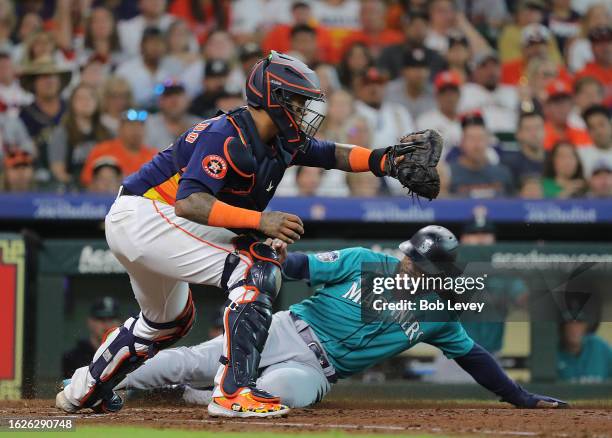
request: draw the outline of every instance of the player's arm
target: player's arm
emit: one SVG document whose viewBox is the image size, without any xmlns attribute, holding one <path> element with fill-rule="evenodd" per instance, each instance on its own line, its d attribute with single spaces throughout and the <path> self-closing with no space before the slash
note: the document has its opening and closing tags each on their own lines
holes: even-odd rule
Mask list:
<svg viewBox="0 0 612 438">
<path fill-rule="evenodd" d="M 436 168 L 442 152 L 443 140 L 438 132 L 431 130 L 426 130 L 402 136 L 398 144 L 372 150 L 365 147 L 331 142 L 322 140 L 312 139 L 306 153 L 295 155 L 292 164 L 302 165 L 329 169 L 333 168 L 349 172 L 370 172 L 379 177 L 388 176 L 396 179 L 413 194 L 425 197 L 431 200 L 438 196 L 440 189 L 440 179 Z"/>
<path fill-rule="evenodd" d="M 499 396 L 501 400 L 510 403 L 519 408 L 562 408 L 569 407 L 568 403 L 557 399 L 528 392 L 509 377 L 497 362 L 494 357 L 475 342 L 472 348 L 467 354 L 454 359 L 461 367 L 472 376 L 477 383 Z"/>
<path fill-rule="evenodd" d="M 302 221 L 298 216 L 287 213 L 274 211 L 270 212 L 261 212 L 233 206 L 216 199 L 213 195 L 205 192 L 195 192 L 184 198 L 176 201 L 175 212 L 177 216 L 205 225 L 229 228 L 245 228 L 257 230 L 270 237 L 278 238 L 287 243 L 293 243 L 300 238 L 304 231 Z"/>
<path fill-rule="evenodd" d="M 176 195 L 175 210 L 176 215 L 200 224 L 228 228 L 241 228 L 258 230 L 268 236 L 280 239 L 288 243 L 293 243 L 304 233 L 302 220 L 297 215 L 281 212 L 261 212 L 230 205 L 219 200 L 215 196 L 227 183 L 233 172 L 241 172 L 247 168 L 248 162 L 239 162 L 239 158 L 247 157 L 247 153 L 231 152 L 245 147 L 239 140 L 232 137 L 225 137 L 217 133 L 202 132 L 186 147 L 198 148 L 193 154 L 181 177 Z M 180 142 L 186 142 L 188 137 L 184 137 Z"/>
<path fill-rule="evenodd" d="M 268 239 L 266 243 L 274 248 L 279 257 L 279 261 L 281 262 L 283 275 L 287 280 L 300 280 L 309 281 L 310 279 L 309 260 L 306 254 L 298 252 L 288 252 L 287 245 L 286 243 L 277 239 Z"/>
</svg>

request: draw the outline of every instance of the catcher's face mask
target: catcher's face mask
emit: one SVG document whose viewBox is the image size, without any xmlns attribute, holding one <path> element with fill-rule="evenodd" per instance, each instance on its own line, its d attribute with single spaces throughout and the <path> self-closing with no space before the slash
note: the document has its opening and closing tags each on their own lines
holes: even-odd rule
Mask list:
<svg viewBox="0 0 612 438">
<path fill-rule="evenodd" d="M 309 97 L 288 92 L 282 89 L 276 89 L 277 100 L 284 109 L 287 110 L 307 140 L 313 138 L 318 131 L 326 116 L 312 108 L 317 106 L 317 102 L 326 102 L 323 94 L 316 98 L 309 98 Z M 305 151 L 309 142 L 306 141 L 299 150 Z"/>
</svg>

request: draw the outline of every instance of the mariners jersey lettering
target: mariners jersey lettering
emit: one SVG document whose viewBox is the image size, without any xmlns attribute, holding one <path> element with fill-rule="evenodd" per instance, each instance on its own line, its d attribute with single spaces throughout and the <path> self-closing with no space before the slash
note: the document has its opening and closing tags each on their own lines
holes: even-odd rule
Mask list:
<svg viewBox="0 0 612 438">
<path fill-rule="evenodd" d="M 263 211 L 273 196 L 282 178 L 287 167 L 293 164 L 329 168 L 335 165 L 335 143 L 313 139 L 307 153 L 290 154 L 282 147 L 283 141 L 279 136 L 266 145 L 259 136 L 250 113 L 244 107 L 228 113 L 199 123 L 188 130 L 172 145 L 158 154 L 138 171 L 125 179 L 123 185 L 132 193 L 173 205 L 176 201 L 187 197 L 196 192 L 206 192 L 229 204 L 254 210 Z M 244 156 L 239 156 L 243 160 L 252 161 L 252 171 L 246 174 L 228 151 L 228 144 L 233 139 L 240 139 L 244 146 Z"/>
<path fill-rule="evenodd" d="M 332 363 L 341 377 L 346 377 L 361 371 L 387 358 L 392 357 L 420 342 L 424 342 L 440 348 L 449 359 L 467 354 L 473 346 L 473 342 L 466 333 L 461 324 L 455 321 L 437 322 L 427 322 L 416 319 L 395 322 L 379 320 L 366 323 L 361 319 L 361 263 L 376 263 L 384 269 L 383 275 L 393 274 L 399 260 L 391 256 L 379 253 L 363 248 L 350 248 L 333 252 L 309 255 L 310 282 L 316 290 L 312 297 L 290 307 L 292 312 L 310 324 L 322 343 Z"/>
</svg>

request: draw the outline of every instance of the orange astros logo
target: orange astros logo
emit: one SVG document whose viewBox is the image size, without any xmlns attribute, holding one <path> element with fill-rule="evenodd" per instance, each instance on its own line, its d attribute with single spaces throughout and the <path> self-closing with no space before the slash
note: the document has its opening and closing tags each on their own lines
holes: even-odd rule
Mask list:
<svg viewBox="0 0 612 438">
<path fill-rule="evenodd" d="M 225 160 L 220 156 L 216 155 L 209 155 L 204 158 L 202 162 L 202 166 L 207 175 L 213 178 L 218 179 L 223 179 L 227 172 L 227 164 Z"/>
</svg>

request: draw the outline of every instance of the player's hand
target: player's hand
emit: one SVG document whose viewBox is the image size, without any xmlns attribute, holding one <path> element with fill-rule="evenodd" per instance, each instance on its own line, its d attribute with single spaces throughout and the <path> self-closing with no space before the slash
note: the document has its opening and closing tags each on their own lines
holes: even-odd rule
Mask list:
<svg viewBox="0 0 612 438">
<path fill-rule="evenodd" d="M 281 265 L 286 260 L 288 252 L 287 247 L 288 249 L 288 244 L 279 239 L 273 239 L 269 238 L 264 242 L 273 248 L 276 252 L 279 258 Z"/>
<path fill-rule="evenodd" d="M 284 242 L 290 244 L 300 239 L 301 236 L 304 232 L 303 224 L 301 220 L 298 216 L 292 214 L 281 212 L 274 212 L 263 212 L 261 218 L 258 230 L 270 237 L 279 239 Z"/>
<path fill-rule="evenodd" d="M 522 394 L 519 400 L 512 402 L 517 408 L 540 409 L 553 409 L 568 408 L 570 404 L 562 400 L 529 392 L 522 388 Z"/>
</svg>

